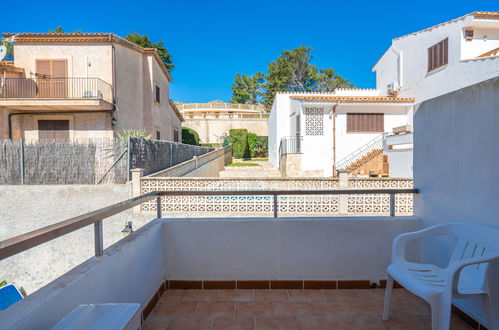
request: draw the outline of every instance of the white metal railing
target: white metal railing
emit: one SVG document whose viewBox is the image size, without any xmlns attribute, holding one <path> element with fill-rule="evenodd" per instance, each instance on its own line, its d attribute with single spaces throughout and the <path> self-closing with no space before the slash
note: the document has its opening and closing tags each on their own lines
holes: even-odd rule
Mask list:
<svg viewBox="0 0 499 330">
<path fill-rule="evenodd" d="M 338 170 L 344 170 L 348 169 L 351 171 L 356 169 L 354 168 L 349 168 L 357 161 L 371 152 L 378 149 L 383 150 L 383 133 L 365 144 L 341 160 L 336 163 L 335 168 Z M 358 164 L 358 168 L 365 163 L 366 162 Z"/>
<path fill-rule="evenodd" d="M 209 152 L 197 157 L 196 156 L 192 159 L 176 165 L 161 171 L 151 174 L 150 177 L 180 177 L 220 157 L 222 157 L 229 153 L 232 154 L 232 144 L 223 148 L 217 149 L 213 151 Z"/>
</svg>

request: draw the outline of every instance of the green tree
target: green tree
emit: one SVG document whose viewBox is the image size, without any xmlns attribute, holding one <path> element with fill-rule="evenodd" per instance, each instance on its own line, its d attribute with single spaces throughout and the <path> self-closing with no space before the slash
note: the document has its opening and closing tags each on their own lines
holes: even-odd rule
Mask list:
<svg viewBox="0 0 499 330">
<path fill-rule="evenodd" d="M 284 50 L 277 59 L 269 63 L 267 68 L 268 72 L 267 74 L 258 73 L 253 76 L 247 76 L 243 74 L 236 74 L 235 81 L 232 85 L 233 91 L 231 101 L 233 103 L 263 103 L 268 106 L 271 106 L 277 92 L 289 91 L 296 92 L 311 92 L 315 91 L 322 92 L 333 91 L 337 88 L 348 87 L 354 87 L 354 85 L 346 79 L 335 73 L 334 68 L 319 69 L 315 64 L 311 64 L 313 49 L 304 45 L 291 50 Z"/>
<path fill-rule="evenodd" d="M 171 59 L 171 54 L 169 54 L 167 48 L 164 47 L 164 42 L 160 41 L 157 43 L 153 43 L 147 35 L 140 35 L 136 32 L 132 33 L 127 35 L 126 34 L 125 39 L 142 47 L 147 48 L 154 48 L 157 50 L 158 54 L 161 59 L 167 70 L 171 72 L 173 70 L 174 66 Z"/>
<path fill-rule="evenodd" d="M 57 29 L 51 30 L 49 30 L 48 33 L 53 34 L 58 34 L 65 33 L 65 32 L 62 26 L 59 26 L 55 28 Z M 80 30 L 76 30 L 70 33 L 80 34 L 83 32 Z"/>
<path fill-rule="evenodd" d="M 244 74 L 237 73 L 235 77 L 235 82 L 231 86 L 233 92 L 231 98 L 230 103 L 247 104 L 254 104 L 261 103 L 262 93 L 262 85 L 264 77 L 262 73 L 259 72 L 251 76 L 248 76 Z"/>
</svg>

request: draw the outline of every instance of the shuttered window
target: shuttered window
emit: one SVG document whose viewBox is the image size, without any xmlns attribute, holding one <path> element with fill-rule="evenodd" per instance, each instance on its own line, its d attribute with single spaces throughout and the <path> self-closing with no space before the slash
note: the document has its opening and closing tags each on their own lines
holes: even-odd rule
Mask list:
<svg viewBox="0 0 499 330">
<path fill-rule="evenodd" d="M 179 142 L 179 132 L 178 130 L 174 130 L 173 135 L 174 142 Z"/>
<path fill-rule="evenodd" d="M 158 103 L 160 103 L 160 87 L 156 85 L 155 88 L 155 101 Z"/>
<path fill-rule="evenodd" d="M 69 120 L 38 120 L 39 140 L 44 141 L 69 141 Z"/>
<path fill-rule="evenodd" d="M 354 132 L 371 133 L 369 132 L 377 133 L 384 132 L 384 113 L 347 113 L 347 133 L 356 133 Z"/>
<path fill-rule="evenodd" d="M 448 38 L 447 38 L 429 48 L 428 49 L 428 72 L 432 71 L 440 67 L 444 66 L 448 64 Z"/>
<path fill-rule="evenodd" d="M 67 75 L 67 60 L 36 60 L 36 73 L 37 97 L 48 98 L 65 98 L 68 96 Z"/>
</svg>

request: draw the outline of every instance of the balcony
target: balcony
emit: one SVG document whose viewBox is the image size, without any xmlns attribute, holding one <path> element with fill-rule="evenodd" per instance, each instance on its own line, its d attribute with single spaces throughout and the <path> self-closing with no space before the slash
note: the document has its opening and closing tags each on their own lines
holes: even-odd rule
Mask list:
<svg viewBox="0 0 499 330">
<path fill-rule="evenodd" d="M 167 195 L 263 195 L 269 192 L 248 191 L 208 192 L 171 191 L 167 192 L 153 192 L 10 239 L 0 243 L 0 261 L 21 252 L 20 257 L 26 257 L 26 250 L 46 242 L 41 248 L 55 253 L 50 241 L 81 228 L 94 224 L 95 256 L 70 271 L 6 310 L 0 312 L 0 323 L 5 328 L 50 328 L 80 304 L 101 303 L 140 303 L 144 329 L 364 329 L 427 329 L 430 321 L 429 307 L 423 301 L 402 289 L 395 290 L 393 316 L 390 321 L 382 322 L 381 315 L 386 267 L 389 262 L 391 241 L 398 234 L 419 229 L 419 220 L 413 217 L 287 218 L 251 218 L 163 219 L 161 205 Z M 104 250 L 103 239 L 104 219 L 153 199 L 157 203 L 156 218 L 135 232 Z M 466 329 L 464 322 L 454 316 L 452 329 Z M 67 248 L 80 249 L 82 245 L 72 239 Z M 407 189 L 394 193 L 418 193 L 413 189 Z M 271 192 L 272 196 L 291 192 Z M 65 251 L 56 251 L 64 257 Z M 372 194 L 377 192 L 371 190 L 364 193 Z"/>
<path fill-rule="evenodd" d="M 0 106 L 16 110 L 111 110 L 112 108 L 112 88 L 110 84 L 98 78 L 72 77 L 74 78 L 48 78 L 39 77 L 35 78 L 0 78 Z"/>
</svg>

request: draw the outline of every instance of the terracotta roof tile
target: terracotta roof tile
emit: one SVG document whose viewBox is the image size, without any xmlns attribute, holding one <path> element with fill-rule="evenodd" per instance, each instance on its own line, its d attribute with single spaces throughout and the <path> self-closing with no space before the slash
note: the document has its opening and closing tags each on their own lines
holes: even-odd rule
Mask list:
<svg viewBox="0 0 499 330">
<path fill-rule="evenodd" d="M 413 103 L 416 99 L 412 98 L 388 97 L 386 96 L 318 96 L 292 96 L 292 98 L 299 99 L 306 101 L 321 101 L 332 102 L 355 103 Z"/>
</svg>

